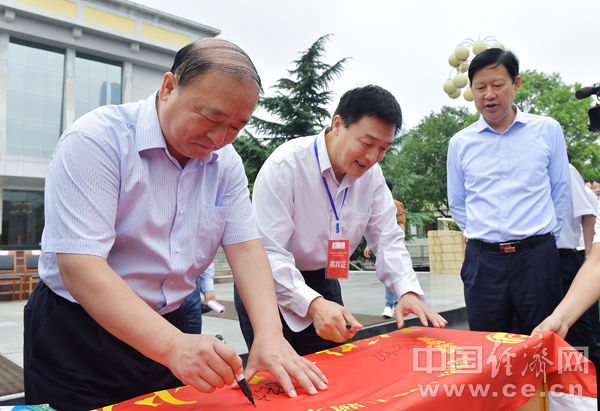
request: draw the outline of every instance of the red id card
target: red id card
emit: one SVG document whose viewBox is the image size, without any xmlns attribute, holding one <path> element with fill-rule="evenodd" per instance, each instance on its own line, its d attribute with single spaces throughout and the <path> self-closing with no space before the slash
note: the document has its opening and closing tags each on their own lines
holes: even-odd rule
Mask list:
<svg viewBox="0 0 600 411">
<path fill-rule="evenodd" d="M 349 270 L 349 240 L 329 240 L 328 247 L 328 253 L 326 273 L 326 278 L 348 279 Z"/>
</svg>

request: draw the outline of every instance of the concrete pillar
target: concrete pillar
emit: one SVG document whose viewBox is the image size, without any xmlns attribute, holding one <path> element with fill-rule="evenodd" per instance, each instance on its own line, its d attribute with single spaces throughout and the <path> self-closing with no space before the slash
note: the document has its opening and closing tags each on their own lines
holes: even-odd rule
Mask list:
<svg viewBox="0 0 600 411">
<path fill-rule="evenodd" d="M 65 52 L 64 86 L 63 93 L 63 107 L 62 130 L 63 131 L 72 123 L 75 118 L 75 63 L 76 53 L 75 49 L 67 48 Z"/>
<path fill-rule="evenodd" d="M 132 62 L 128 61 L 124 61 L 122 68 L 122 85 L 121 83 L 122 95 L 121 100 L 123 104 L 133 102 L 133 88 L 132 84 L 133 78 L 133 66 Z"/>
<path fill-rule="evenodd" d="M 4 154 L 7 150 L 6 143 L 6 130 L 7 118 L 6 120 L 7 112 L 6 108 L 7 106 L 7 82 L 8 60 L 9 35 L 5 33 L 0 33 L 0 154 Z M 1 194 L 0 196 L 0 221 L 1 219 Z M 1 185 L 0 187 L 0 195 L 1 193 Z M 1 232 L 1 226 L 0 228 L 0 234 Z"/>
</svg>

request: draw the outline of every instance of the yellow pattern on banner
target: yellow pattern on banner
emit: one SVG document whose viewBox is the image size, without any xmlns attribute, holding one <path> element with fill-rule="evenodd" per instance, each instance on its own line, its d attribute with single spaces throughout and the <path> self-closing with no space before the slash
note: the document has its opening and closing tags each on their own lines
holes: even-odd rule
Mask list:
<svg viewBox="0 0 600 411">
<path fill-rule="evenodd" d="M 513 344 L 517 344 L 525 341 L 530 336 L 518 334 L 513 334 L 501 332 L 497 332 L 487 335 L 486 337 L 488 340 L 494 342 L 495 340 L 499 340 L 503 343 Z"/>
</svg>

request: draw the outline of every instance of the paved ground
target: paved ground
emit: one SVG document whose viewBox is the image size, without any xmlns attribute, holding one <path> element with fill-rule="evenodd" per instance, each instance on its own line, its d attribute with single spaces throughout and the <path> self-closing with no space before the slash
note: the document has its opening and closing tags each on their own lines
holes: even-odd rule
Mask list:
<svg viewBox="0 0 600 411">
<path fill-rule="evenodd" d="M 460 309 L 465 307 L 462 283 L 459 275 L 449 274 L 432 274 L 424 272 L 417 274 L 429 305 L 435 310 L 441 313 L 449 313 L 448 319 L 453 321 L 452 328 L 466 329 L 465 318 Z M 344 303 L 352 313 L 363 315 L 370 320 L 379 319 L 381 323 L 390 322 L 381 316 L 385 303 L 385 289 L 383 285 L 377 278 L 374 272 L 361 272 L 355 271 L 350 273 L 350 278 L 341 282 Z M 23 363 L 22 355 L 23 335 L 23 308 L 26 302 L 0 302 L 0 354 L 22 367 Z M 234 319 L 228 319 L 221 317 L 203 316 L 203 332 L 209 334 L 221 334 L 230 345 L 241 355 L 248 352 L 240 330 L 238 321 Z M 233 283 L 224 283 L 215 285 L 216 297 L 225 302 L 233 302 Z M 232 303 L 226 305 L 232 308 Z"/>
</svg>

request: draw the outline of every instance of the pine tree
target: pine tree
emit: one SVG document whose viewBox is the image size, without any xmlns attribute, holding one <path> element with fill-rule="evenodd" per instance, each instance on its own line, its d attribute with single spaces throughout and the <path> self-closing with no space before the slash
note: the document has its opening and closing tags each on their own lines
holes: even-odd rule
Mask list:
<svg viewBox="0 0 600 411">
<path fill-rule="evenodd" d="M 328 34 L 321 37 L 316 41 L 294 61 L 295 68 L 288 71 L 290 78 L 280 78 L 273 87 L 276 91 L 275 96 L 261 98 L 258 106 L 278 118 L 280 122 L 264 120 L 256 117 L 252 118 L 250 125 L 263 140 L 268 140 L 270 145 L 274 147 L 288 140 L 302 136 L 316 135 L 325 127 L 330 115 L 326 107 L 334 97 L 334 93 L 329 90 L 329 85 L 335 77 L 339 78 L 348 59 L 345 58 L 332 65 L 326 63 L 322 61 L 325 51 L 324 44 L 332 35 Z"/>
</svg>

